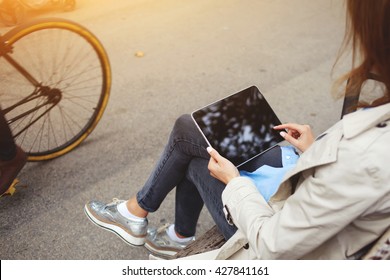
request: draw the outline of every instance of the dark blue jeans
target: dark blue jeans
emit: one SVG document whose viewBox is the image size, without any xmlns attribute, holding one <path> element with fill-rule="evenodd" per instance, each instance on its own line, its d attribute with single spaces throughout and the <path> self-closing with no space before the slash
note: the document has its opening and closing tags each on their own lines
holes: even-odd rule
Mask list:
<svg viewBox="0 0 390 280">
<path fill-rule="evenodd" d="M 158 162 L 144 186 L 137 194 L 137 200 L 140 206 L 145 210 L 149 212 L 154 212 L 158 209 L 168 193 L 176 187 L 175 210 L 175 230 L 183 236 L 195 236 L 196 226 L 202 207 L 205 204 L 217 226 L 227 240 L 236 232 L 237 228 L 228 224 L 225 218 L 221 196 L 225 186 L 225 184 L 211 176 L 208 169 L 209 155 L 206 149 L 208 145 L 189 115 L 183 115 L 177 119 L 174 126 L 165 149 Z M 264 164 L 276 167 L 282 167 L 280 146 L 278 146 L 247 164 L 243 165 L 243 170 L 252 171 Z"/>
<path fill-rule="evenodd" d="M 153 212 L 157 210 L 169 192 L 176 187 L 175 208 L 175 230 L 183 236 L 191 236 L 195 235 L 197 221 L 203 206 L 205 204 L 219 229 L 226 239 L 230 238 L 236 231 L 236 227 L 229 225 L 225 219 L 221 197 L 222 192 L 225 187 L 223 183 L 211 176 L 208 170 L 209 155 L 206 149 L 207 144 L 189 115 L 183 115 L 177 119 L 174 126 L 165 149 L 158 162 L 144 186 L 137 194 L 137 200 L 140 206 L 145 210 L 149 212 Z"/>
</svg>

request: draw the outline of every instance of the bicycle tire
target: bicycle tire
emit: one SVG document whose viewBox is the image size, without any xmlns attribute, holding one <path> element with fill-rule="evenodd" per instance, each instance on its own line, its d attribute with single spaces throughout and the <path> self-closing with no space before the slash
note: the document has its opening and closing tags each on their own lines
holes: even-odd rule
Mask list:
<svg viewBox="0 0 390 280">
<path fill-rule="evenodd" d="M 44 85 L 52 86 L 61 91 L 62 96 L 60 102 L 24 132 L 16 137 L 22 127 L 28 125 L 32 118 L 38 115 L 40 111 L 31 114 L 17 122 L 9 123 L 16 141 L 27 153 L 29 161 L 40 161 L 52 159 L 63 155 L 71 151 L 87 138 L 99 122 L 107 105 L 110 93 L 111 83 L 111 72 L 110 63 L 106 51 L 96 36 L 82 26 L 72 21 L 55 18 L 50 19 L 40 19 L 17 27 L 11 30 L 3 36 L 4 40 L 13 47 L 11 56 Z M 1 80 L 0 98 L 3 109 L 9 104 L 14 103 L 37 88 L 31 88 L 27 94 L 26 89 L 32 87 L 23 76 L 10 66 L 3 62 L 0 67 L 0 76 Z M 16 115 L 31 109 L 22 107 L 32 106 L 27 104 L 6 114 L 6 118 L 10 121 Z M 36 100 L 34 107 L 42 104 L 43 100 Z M 43 110 L 49 108 L 45 106 Z"/>
</svg>

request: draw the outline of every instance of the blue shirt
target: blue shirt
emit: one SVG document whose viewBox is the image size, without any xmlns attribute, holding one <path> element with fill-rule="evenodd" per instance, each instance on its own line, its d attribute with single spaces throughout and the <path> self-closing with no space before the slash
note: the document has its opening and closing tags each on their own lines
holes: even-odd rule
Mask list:
<svg viewBox="0 0 390 280">
<path fill-rule="evenodd" d="M 254 183 L 261 194 L 268 203 L 270 197 L 275 194 L 286 172 L 293 168 L 296 164 L 297 160 L 299 159 L 299 155 L 295 151 L 295 149 L 291 146 L 281 146 L 282 158 L 282 167 L 272 167 L 268 165 L 264 165 L 259 168 L 253 172 L 239 171 L 241 176 L 250 178 Z"/>
</svg>

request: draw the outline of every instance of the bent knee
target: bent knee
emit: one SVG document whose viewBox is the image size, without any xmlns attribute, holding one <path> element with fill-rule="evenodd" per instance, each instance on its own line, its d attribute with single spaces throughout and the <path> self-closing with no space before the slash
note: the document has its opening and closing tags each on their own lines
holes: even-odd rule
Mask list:
<svg viewBox="0 0 390 280">
<path fill-rule="evenodd" d="M 194 123 L 190 115 L 188 114 L 184 114 L 182 115 L 176 119 L 174 126 L 174 130 L 185 131 L 187 131 L 191 129 L 196 128 Z"/>
</svg>

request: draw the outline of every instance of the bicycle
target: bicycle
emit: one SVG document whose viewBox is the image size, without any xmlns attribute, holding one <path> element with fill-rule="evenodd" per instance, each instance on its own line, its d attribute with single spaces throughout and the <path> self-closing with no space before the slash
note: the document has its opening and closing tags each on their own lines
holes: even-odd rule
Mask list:
<svg viewBox="0 0 390 280">
<path fill-rule="evenodd" d="M 63 155 L 71 151 L 87 138 L 99 122 L 107 105 L 110 93 L 111 81 L 111 72 L 109 60 L 106 51 L 96 36 L 82 26 L 70 20 L 53 18 L 51 19 L 40 19 L 15 27 L 0 37 L 0 103 L 16 142 L 28 154 L 28 161 L 40 161 L 52 159 Z"/>
<path fill-rule="evenodd" d="M 0 0 L 0 19 L 5 25 L 10 26 L 18 24 L 22 22 L 25 18 L 28 11 L 38 11 L 44 9 L 59 7 L 66 11 L 70 11 L 75 9 L 76 4 L 76 0 Z"/>
</svg>

